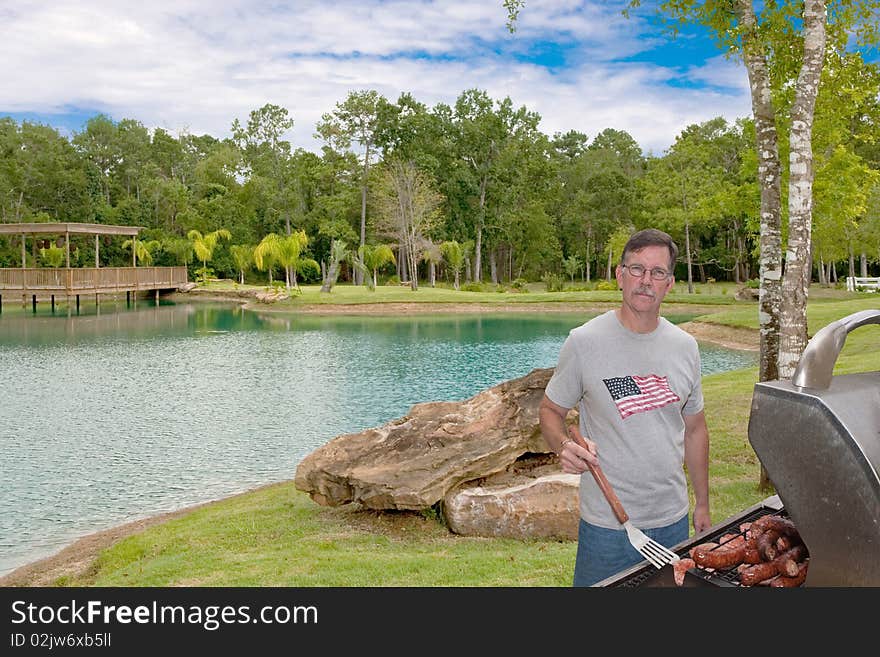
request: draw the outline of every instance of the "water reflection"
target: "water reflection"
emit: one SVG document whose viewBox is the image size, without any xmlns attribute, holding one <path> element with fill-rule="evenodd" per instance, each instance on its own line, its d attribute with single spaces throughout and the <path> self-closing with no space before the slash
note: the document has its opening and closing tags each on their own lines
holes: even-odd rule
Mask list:
<svg viewBox="0 0 880 657">
<path fill-rule="evenodd" d="M 407 413 L 412 404 L 425 401 L 464 399 L 495 384 L 554 364 L 567 331 L 586 320 L 585 315 L 470 315 L 391 317 L 284 316 L 210 304 L 158 305 L 73 316 L 0 315 L 0 470 L 4 473 L 0 499 L 0 572 L 54 552 L 80 535 L 141 517 L 228 495 L 262 484 L 292 478 L 300 458 L 335 436 L 377 426 Z M 704 347 L 704 371 L 754 365 L 754 355 Z"/>
</svg>

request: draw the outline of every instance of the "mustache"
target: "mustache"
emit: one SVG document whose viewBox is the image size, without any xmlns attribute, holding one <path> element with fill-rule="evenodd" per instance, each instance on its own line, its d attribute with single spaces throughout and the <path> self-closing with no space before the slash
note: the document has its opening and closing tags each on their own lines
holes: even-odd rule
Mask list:
<svg viewBox="0 0 880 657">
<path fill-rule="evenodd" d="M 649 296 L 653 298 L 657 297 L 653 289 L 649 287 L 639 286 L 635 291 L 636 294 L 641 294 Z"/>
</svg>

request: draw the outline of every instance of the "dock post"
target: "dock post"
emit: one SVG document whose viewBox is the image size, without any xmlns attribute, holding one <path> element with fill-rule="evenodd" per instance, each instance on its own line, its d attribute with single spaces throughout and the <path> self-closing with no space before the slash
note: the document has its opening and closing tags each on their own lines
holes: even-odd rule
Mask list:
<svg viewBox="0 0 880 657">
<path fill-rule="evenodd" d="M 80 308 L 80 295 L 76 295 L 76 306 L 77 314 L 79 314 Z"/>
<path fill-rule="evenodd" d="M 50 295 L 51 303 L 51 311 L 54 315 L 55 307 L 55 295 L 53 294 L 54 295 Z"/>
<path fill-rule="evenodd" d="M 37 301 L 36 294 L 32 294 L 32 303 L 33 313 L 36 313 L 37 307 Z"/>
</svg>

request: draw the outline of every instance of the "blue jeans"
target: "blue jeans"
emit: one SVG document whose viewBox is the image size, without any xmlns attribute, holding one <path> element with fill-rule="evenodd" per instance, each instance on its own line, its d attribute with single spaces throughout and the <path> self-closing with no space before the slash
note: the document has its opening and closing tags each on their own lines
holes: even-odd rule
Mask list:
<svg viewBox="0 0 880 657">
<path fill-rule="evenodd" d="M 579 522 L 577 554 L 574 573 L 573 586 L 578 587 L 590 586 L 627 568 L 644 560 L 643 556 L 632 547 L 625 530 L 607 529 L 590 524 L 581 519 Z M 667 547 L 671 547 L 687 539 L 689 535 L 688 514 L 681 519 L 664 527 L 642 530 L 651 538 Z"/>
</svg>

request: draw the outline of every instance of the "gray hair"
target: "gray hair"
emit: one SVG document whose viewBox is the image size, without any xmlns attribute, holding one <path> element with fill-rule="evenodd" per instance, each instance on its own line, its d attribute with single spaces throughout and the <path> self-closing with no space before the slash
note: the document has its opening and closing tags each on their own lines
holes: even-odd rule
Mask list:
<svg viewBox="0 0 880 657">
<path fill-rule="evenodd" d="M 674 270 L 675 265 L 678 255 L 678 248 L 671 236 L 664 232 L 657 229 L 647 228 L 636 232 L 630 236 L 623 249 L 620 260 L 622 265 L 628 253 L 640 251 L 649 246 L 664 246 L 669 250 L 670 258 L 670 271 Z"/>
</svg>

